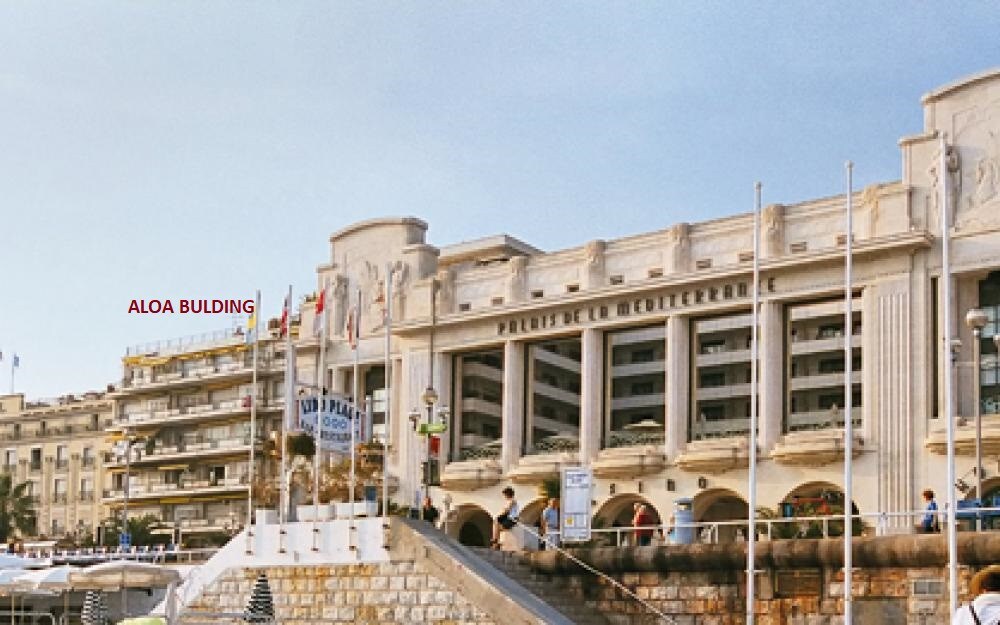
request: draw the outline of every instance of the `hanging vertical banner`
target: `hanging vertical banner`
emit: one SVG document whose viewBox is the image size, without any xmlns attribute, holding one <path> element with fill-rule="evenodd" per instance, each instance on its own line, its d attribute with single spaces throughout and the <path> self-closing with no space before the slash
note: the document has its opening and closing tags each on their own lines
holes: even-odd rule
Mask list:
<svg viewBox="0 0 1000 625">
<path fill-rule="evenodd" d="M 593 478 L 591 469 L 583 467 L 567 467 L 562 469 L 561 482 L 561 529 L 561 538 L 563 542 L 583 542 L 591 539 L 592 501 Z"/>
<path fill-rule="evenodd" d="M 369 441 L 370 430 L 365 414 L 357 410 L 353 404 L 345 398 L 337 395 L 329 395 L 323 398 L 311 397 L 298 400 L 301 431 L 314 437 L 318 417 L 322 419 L 322 441 L 318 448 L 337 453 L 350 453 L 352 436 L 351 425 L 354 424 L 354 437 L 357 444 Z"/>
</svg>

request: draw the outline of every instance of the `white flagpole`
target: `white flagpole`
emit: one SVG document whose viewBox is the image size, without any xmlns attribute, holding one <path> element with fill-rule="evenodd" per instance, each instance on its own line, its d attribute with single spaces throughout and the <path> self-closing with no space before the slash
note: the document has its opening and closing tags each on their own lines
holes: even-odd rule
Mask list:
<svg viewBox="0 0 1000 625">
<path fill-rule="evenodd" d="M 955 443 L 953 395 L 953 363 L 951 334 L 952 330 L 952 307 L 950 249 L 949 202 L 946 144 L 943 134 L 940 139 L 940 161 L 938 167 L 938 183 L 940 187 L 940 202 L 942 253 L 942 271 L 941 306 L 944 329 L 943 336 L 941 361 L 944 367 L 944 413 L 946 424 L 947 456 L 947 502 L 949 590 L 950 610 L 948 615 L 953 615 L 958 609 L 957 543 L 955 477 Z"/>
<path fill-rule="evenodd" d="M 755 185 L 755 202 L 753 224 L 753 270 L 751 348 L 751 380 L 750 427 L 748 453 L 749 461 L 747 562 L 746 603 L 746 625 L 753 625 L 755 621 L 754 601 L 755 597 L 756 511 L 757 430 L 758 413 L 757 404 L 759 302 L 759 285 L 760 281 L 759 258 L 759 226 L 762 184 L 758 181 Z"/>
<path fill-rule="evenodd" d="M 260 306 L 260 290 L 258 289 L 255 296 L 254 325 L 253 329 L 248 328 L 248 332 L 253 332 L 252 369 L 252 378 L 250 412 L 250 444 L 248 477 L 249 481 L 247 523 L 247 542 L 246 553 L 250 556 L 253 552 L 253 538 L 254 534 L 253 523 L 253 494 L 255 470 L 255 449 L 257 436 L 256 417 L 256 412 L 258 397 L 258 386 L 257 382 L 259 329 L 261 317 Z"/>
<path fill-rule="evenodd" d="M 853 544 L 853 390 L 852 378 L 853 370 L 853 280 L 852 272 L 853 228 L 853 163 L 849 161 L 846 164 L 847 188 L 846 205 L 845 286 L 844 349 L 845 393 L 844 462 L 844 553 L 843 557 L 844 583 L 844 625 L 853 625 L 853 595 L 852 590 Z"/>
<path fill-rule="evenodd" d="M 292 307 L 292 288 L 290 284 L 284 312 L 286 336 L 286 371 L 285 408 L 281 433 L 281 450 L 280 479 L 279 542 L 278 549 L 279 553 L 285 553 L 285 524 L 287 520 L 287 513 L 290 505 L 287 470 L 287 439 L 289 432 L 289 428 L 295 403 L 295 378 L 293 349 L 291 337 Z"/>
<path fill-rule="evenodd" d="M 357 301 L 355 311 L 355 323 L 353 324 L 354 342 L 353 383 L 353 393 L 354 411 L 352 416 L 351 431 L 350 465 L 349 484 L 350 524 L 350 529 L 353 530 L 355 526 L 354 494 L 356 481 L 356 429 L 360 418 L 361 402 L 361 387 L 359 377 L 360 325 L 361 290 L 357 289 Z"/>
<path fill-rule="evenodd" d="M 382 475 L 383 481 L 382 506 L 382 516 L 387 519 L 389 511 L 388 486 L 389 443 L 391 439 L 391 424 L 390 420 L 391 392 L 391 332 L 392 322 L 391 299 L 392 265 L 387 263 L 385 283 L 385 303 L 386 309 L 384 327 L 385 325 L 385 361 L 384 366 L 385 378 L 384 387 L 385 391 L 383 457 Z"/>
<path fill-rule="evenodd" d="M 316 374 L 316 382 L 318 401 L 314 431 L 315 449 L 313 467 L 313 551 L 319 551 L 319 496 L 322 449 L 322 435 L 323 421 L 322 417 L 324 404 L 327 399 L 326 382 L 326 355 L 328 316 L 328 281 L 325 279 L 320 295 L 322 306 L 319 358 Z"/>
</svg>

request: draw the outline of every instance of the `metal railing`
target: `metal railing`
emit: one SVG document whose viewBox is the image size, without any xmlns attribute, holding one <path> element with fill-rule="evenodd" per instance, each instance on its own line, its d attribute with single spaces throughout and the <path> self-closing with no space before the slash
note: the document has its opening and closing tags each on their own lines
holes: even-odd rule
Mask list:
<svg viewBox="0 0 1000 625">
<path fill-rule="evenodd" d="M 749 524 L 747 519 L 697 522 L 604 528 L 595 528 L 591 530 L 592 535 L 603 538 L 614 546 L 628 546 L 634 542 L 637 531 L 651 531 L 656 540 L 673 544 L 688 544 L 669 537 L 677 535 L 677 530 L 692 530 L 694 543 L 713 544 L 745 541 Z M 771 540 L 787 538 L 835 538 L 843 535 L 844 514 L 839 514 L 826 515 L 770 518 L 758 518 L 755 523 L 757 540 Z M 917 533 L 920 524 L 929 514 L 937 518 L 937 524 L 943 528 L 947 520 L 947 510 L 933 512 L 919 510 L 913 511 L 851 514 L 854 523 L 863 523 L 859 529 L 856 525 L 854 534 L 874 532 L 876 536 L 891 533 Z M 977 515 L 998 521 L 996 529 L 985 528 L 981 531 L 1000 531 L 1000 507 L 959 508 L 956 512 L 956 521 L 967 526 L 967 531 L 976 531 L 975 520 Z M 559 532 L 549 532 L 557 537 Z"/>
</svg>

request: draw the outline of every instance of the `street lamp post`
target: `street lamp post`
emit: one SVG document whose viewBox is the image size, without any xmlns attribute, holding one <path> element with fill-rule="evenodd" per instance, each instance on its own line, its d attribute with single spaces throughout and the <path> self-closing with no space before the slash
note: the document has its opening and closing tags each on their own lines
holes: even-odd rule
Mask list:
<svg viewBox="0 0 1000 625">
<path fill-rule="evenodd" d="M 980 509 L 983 505 L 982 478 L 982 442 L 981 393 L 980 383 L 981 373 L 981 333 L 988 320 L 985 310 L 974 308 L 968 311 L 966 317 L 966 323 L 973 331 L 973 392 L 975 431 L 975 459 L 976 493 Z M 977 511 L 976 520 L 976 531 L 982 531 L 982 520 L 981 513 Z"/>
</svg>

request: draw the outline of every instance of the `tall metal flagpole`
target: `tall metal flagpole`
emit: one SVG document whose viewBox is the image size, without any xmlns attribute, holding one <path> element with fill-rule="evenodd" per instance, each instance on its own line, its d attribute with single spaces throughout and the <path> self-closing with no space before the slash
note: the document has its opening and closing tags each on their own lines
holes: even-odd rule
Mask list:
<svg viewBox="0 0 1000 625">
<path fill-rule="evenodd" d="M 952 306 L 950 252 L 949 205 L 947 159 L 945 140 L 943 134 L 940 138 L 940 160 L 938 166 L 938 183 L 940 187 L 940 203 L 942 250 L 942 284 L 940 304 L 944 326 L 941 361 L 944 366 L 944 414 L 946 422 L 947 460 L 947 528 L 950 614 L 954 614 L 958 607 L 957 544 L 955 479 L 955 432 L 953 398 L 952 316 Z"/>
<path fill-rule="evenodd" d="M 757 401 L 758 397 L 757 381 L 758 374 L 759 287 L 760 282 L 759 257 L 759 231 L 762 185 L 759 181 L 755 185 L 755 202 L 753 222 L 753 266 L 751 352 L 751 379 L 750 428 L 748 452 L 749 457 L 748 514 L 746 604 L 746 625 L 753 625 L 755 621 L 754 603 L 755 599 L 756 510 L 757 429 L 758 415 Z"/>
<path fill-rule="evenodd" d="M 323 410 L 324 404 L 327 400 L 326 379 L 326 355 L 328 316 L 328 304 L 327 299 L 328 283 L 325 279 L 320 295 L 321 322 L 319 357 L 316 374 L 316 382 L 318 401 L 314 431 L 315 449 L 313 467 L 313 551 L 319 551 L 319 500 L 320 474 L 322 467 L 322 448 Z"/>
<path fill-rule="evenodd" d="M 853 284 L 852 268 L 853 230 L 853 163 L 849 161 L 845 164 L 847 180 L 845 243 L 845 301 L 844 334 L 845 338 L 844 355 L 845 361 L 844 400 L 845 412 L 844 443 L 845 454 L 844 463 L 844 553 L 843 557 L 844 583 L 844 625 L 853 625 L 853 615 L 852 571 L 853 563 L 853 431 L 853 386 L 852 382 L 853 364 Z"/>
<path fill-rule="evenodd" d="M 285 525 L 290 504 L 287 471 L 287 442 L 288 432 L 296 399 L 295 394 L 295 380 L 293 347 L 291 337 L 292 297 L 292 287 L 290 284 L 283 314 L 285 320 L 286 342 L 286 354 L 285 407 L 281 432 L 281 451 L 279 495 L 280 500 L 279 519 L 279 542 L 278 549 L 279 553 L 285 553 Z"/>
<path fill-rule="evenodd" d="M 383 481 L 382 506 L 382 516 L 387 519 L 389 511 L 388 486 L 388 472 L 389 446 L 392 431 L 390 419 L 391 407 L 391 334 L 392 321 L 391 300 L 392 265 L 387 263 L 385 283 L 385 361 L 384 365 L 385 377 L 384 387 L 385 391 L 383 455 L 382 477 Z"/>
<path fill-rule="evenodd" d="M 250 409 L 250 434 L 248 506 L 246 527 L 247 541 L 246 551 L 247 555 L 253 554 L 253 538 L 254 534 L 253 523 L 253 494 L 255 470 L 255 450 L 257 438 L 256 413 L 258 394 L 257 372 L 258 366 L 258 347 L 259 333 L 258 329 L 260 318 L 260 290 L 257 289 L 255 299 L 255 306 L 253 316 L 253 327 L 247 330 L 253 333 L 252 366 L 252 379 Z"/>
<path fill-rule="evenodd" d="M 355 322 L 353 327 L 354 339 L 353 388 L 353 396 L 354 408 L 352 416 L 351 431 L 350 463 L 349 486 L 350 528 L 352 532 L 355 527 L 355 511 L 354 507 L 356 479 L 356 429 L 360 418 L 361 402 L 361 387 L 359 378 L 360 324 L 361 290 L 357 289 L 357 301 L 355 311 Z"/>
</svg>

